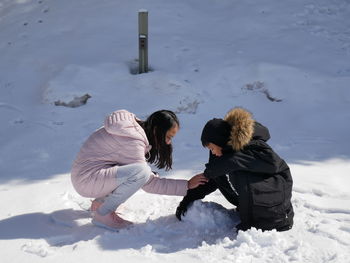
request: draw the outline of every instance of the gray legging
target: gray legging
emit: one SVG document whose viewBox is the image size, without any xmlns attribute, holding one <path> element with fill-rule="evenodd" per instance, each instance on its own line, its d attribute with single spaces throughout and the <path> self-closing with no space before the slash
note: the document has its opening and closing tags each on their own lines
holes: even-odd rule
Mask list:
<svg viewBox="0 0 350 263">
<path fill-rule="evenodd" d="M 146 184 L 150 177 L 152 172 L 150 167 L 145 163 L 135 163 L 118 167 L 116 174 L 117 186 L 115 190 L 104 198 L 98 200 L 102 201 L 102 205 L 98 208 L 97 212 L 101 215 L 105 215 L 109 213 L 113 212 L 139 189 Z"/>
</svg>

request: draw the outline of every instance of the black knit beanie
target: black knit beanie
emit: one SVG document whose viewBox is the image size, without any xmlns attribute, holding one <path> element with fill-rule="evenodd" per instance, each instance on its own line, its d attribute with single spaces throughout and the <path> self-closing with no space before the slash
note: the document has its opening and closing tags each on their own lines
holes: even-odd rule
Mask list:
<svg viewBox="0 0 350 263">
<path fill-rule="evenodd" d="M 229 139 L 231 128 L 231 126 L 226 121 L 222 119 L 215 118 L 207 122 L 203 129 L 201 137 L 201 141 L 203 146 L 207 146 L 209 143 L 213 143 L 223 148 L 226 146 Z"/>
</svg>

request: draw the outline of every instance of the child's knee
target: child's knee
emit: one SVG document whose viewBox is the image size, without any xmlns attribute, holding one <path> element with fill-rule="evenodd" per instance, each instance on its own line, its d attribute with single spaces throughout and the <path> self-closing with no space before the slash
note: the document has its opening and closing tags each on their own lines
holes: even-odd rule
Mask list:
<svg viewBox="0 0 350 263">
<path fill-rule="evenodd" d="M 149 179 L 150 177 L 152 172 L 150 167 L 147 164 L 143 163 L 138 163 L 134 164 L 136 171 L 135 176 L 136 176 L 138 180 L 142 180 L 145 184 Z"/>
</svg>

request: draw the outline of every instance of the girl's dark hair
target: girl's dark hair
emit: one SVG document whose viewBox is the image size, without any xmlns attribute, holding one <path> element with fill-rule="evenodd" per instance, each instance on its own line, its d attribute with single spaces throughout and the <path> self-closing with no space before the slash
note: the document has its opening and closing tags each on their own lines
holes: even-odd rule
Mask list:
<svg viewBox="0 0 350 263">
<path fill-rule="evenodd" d="M 152 113 L 145 121 L 140 123 L 140 124 L 144 129 L 149 142 L 152 147 L 149 153 L 148 163 L 154 163 L 159 169 L 164 168 L 169 171 L 172 167 L 172 153 L 173 149 L 171 144 L 167 145 L 166 142 L 166 135 L 167 131 L 177 125 L 179 126 L 179 121 L 175 113 L 171 111 L 167 110 L 162 110 Z"/>
</svg>

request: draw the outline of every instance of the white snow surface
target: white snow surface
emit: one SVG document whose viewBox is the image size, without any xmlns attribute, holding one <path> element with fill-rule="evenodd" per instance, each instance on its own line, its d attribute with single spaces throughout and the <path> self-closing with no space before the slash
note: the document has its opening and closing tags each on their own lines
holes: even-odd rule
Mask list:
<svg viewBox="0 0 350 263">
<path fill-rule="evenodd" d="M 350 144 L 349 140 L 350 110 L 350 0 L 260 0 L 136 0 L 132 1 L 112 0 L 0 0 L 0 172 L 0 259 L 1 263 L 18 262 L 184 262 L 349 262 L 350 254 Z M 217 191 L 200 201 L 195 202 L 182 222 L 175 219 L 174 212 L 181 198 L 148 194 L 140 190 L 126 202 L 120 210 L 124 217 L 135 222 L 132 228 L 113 232 L 91 225 L 89 211 L 90 200 L 79 196 L 70 185 L 70 167 L 82 143 L 93 131 L 101 126 L 105 116 L 116 109 L 127 109 L 143 120 L 155 110 L 170 109 L 177 113 L 182 126 L 174 140 L 173 169 L 169 172 L 159 171 L 162 177 L 187 179 L 203 170 L 209 153 L 200 144 L 201 128 L 212 117 L 223 117 L 227 111 L 236 106 L 241 106 L 251 111 L 255 119 L 269 127 L 272 138 L 269 143 L 289 164 L 294 178 L 293 201 L 296 221 L 292 230 L 285 232 L 250 230 L 236 234 L 235 227 L 239 220 L 232 207 Z M 138 12 L 141 8 L 149 11 L 149 59 L 151 71 L 146 74 L 136 74 L 138 53 Z M 74 108 L 53 105 L 58 100 L 68 102 L 87 93 L 92 96 L 85 105 Z"/>
</svg>

